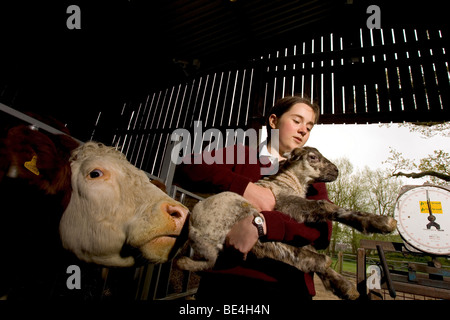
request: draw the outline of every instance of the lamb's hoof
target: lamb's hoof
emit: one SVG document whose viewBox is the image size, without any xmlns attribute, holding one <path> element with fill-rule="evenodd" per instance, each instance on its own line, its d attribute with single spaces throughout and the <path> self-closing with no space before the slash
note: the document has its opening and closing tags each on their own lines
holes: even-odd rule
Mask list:
<svg viewBox="0 0 450 320">
<path fill-rule="evenodd" d="M 394 219 L 390 217 L 384 216 L 376 216 L 373 221 L 371 228 L 369 228 L 368 233 L 374 233 L 372 232 L 385 234 L 390 233 L 396 230 L 397 225 L 397 221 Z"/>
<path fill-rule="evenodd" d="M 347 299 L 350 300 L 354 300 L 358 299 L 360 295 L 356 288 L 354 287 L 352 287 L 352 289 L 348 291 L 346 295 L 347 295 Z"/>
<path fill-rule="evenodd" d="M 389 218 L 389 222 L 388 222 L 390 230 L 390 232 L 392 232 L 396 230 L 397 226 L 397 221 L 395 219 L 391 218 Z"/>
<path fill-rule="evenodd" d="M 352 285 L 350 286 L 346 286 L 346 288 L 341 288 L 341 290 L 335 290 L 334 293 L 337 297 L 343 300 L 354 300 L 358 299 L 360 295 L 356 288 Z"/>
<path fill-rule="evenodd" d="M 385 228 L 381 228 L 381 231 L 384 233 L 390 233 L 396 230 L 397 225 L 397 221 L 394 219 L 390 217 L 386 217 L 386 219 L 384 227 Z"/>
<path fill-rule="evenodd" d="M 182 270 L 189 270 L 190 263 L 192 260 L 190 258 L 186 257 L 180 257 L 176 262 L 177 267 Z"/>
<path fill-rule="evenodd" d="M 326 257 L 325 260 L 325 269 L 329 269 L 327 268 L 331 267 L 332 263 L 332 259 L 330 257 L 326 256 L 324 257 Z"/>
</svg>

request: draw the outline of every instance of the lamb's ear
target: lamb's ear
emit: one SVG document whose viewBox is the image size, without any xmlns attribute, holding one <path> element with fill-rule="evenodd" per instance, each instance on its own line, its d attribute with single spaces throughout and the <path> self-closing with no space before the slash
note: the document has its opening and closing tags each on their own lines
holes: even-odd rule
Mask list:
<svg viewBox="0 0 450 320">
<path fill-rule="evenodd" d="M 300 148 L 296 148 L 291 151 L 292 152 L 286 153 L 282 156 L 288 160 L 286 161 L 293 162 L 291 161 L 296 161 L 300 160 L 303 154 L 302 149 Z"/>
<path fill-rule="evenodd" d="M 287 152 L 282 155 L 285 159 L 290 160 L 291 156 L 291 152 Z M 287 160 L 283 160 L 283 162 L 285 161 Z"/>
</svg>

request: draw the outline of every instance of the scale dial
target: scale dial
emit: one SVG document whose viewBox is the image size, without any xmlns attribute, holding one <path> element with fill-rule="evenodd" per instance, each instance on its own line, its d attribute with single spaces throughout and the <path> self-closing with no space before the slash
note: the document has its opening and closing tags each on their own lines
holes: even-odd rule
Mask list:
<svg viewBox="0 0 450 320">
<path fill-rule="evenodd" d="M 450 255 L 450 190 L 443 187 L 435 186 L 426 186 L 424 185 L 411 188 L 399 196 L 395 207 L 394 216 L 397 221 L 397 227 L 400 234 L 406 243 L 420 251 L 435 255 Z"/>
</svg>

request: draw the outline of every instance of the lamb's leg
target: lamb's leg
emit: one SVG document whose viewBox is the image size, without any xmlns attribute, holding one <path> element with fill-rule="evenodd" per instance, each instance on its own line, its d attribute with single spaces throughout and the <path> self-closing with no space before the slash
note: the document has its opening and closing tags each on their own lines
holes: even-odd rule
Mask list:
<svg viewBox="0 0 450 320">
<path fill-rule="evenodd" d="M 337 296 L 342 299 L 349 300 L 354 300 L 359 297 L 359 293 L 356 288 L 352 283 L 352 282 L 347 279 L 343 276 L 331 268 L 329 268 L 323 273 L 316 273 L 322 281 L 326 289 L 332 292 Z"/>
<path fill-rule="evenodd" d="M 185 256 L 180 258 L 179 258 L 176 263 L 179 268 L 183 270 L 194 271 L 201 271 L 211 269 L 214 265 L 215 261 L 209 260 L 204 261 L 194 260 L 191 258 Z"/>
<path fill-rule="evenodd" d="M 195 258 L 200 260 L 196 260 L 192 258 L 184 256 L 178 259 L 176 263 L 179 268 L 183 270 L 196 271 L 201 271 L 211 269 L 214 265 L 217 259 L 220 248 L 216 244 L 221 242 L 213 241 L 203 236 L 192 228 L 189 235 L 190 239 L 190 244 L 195 254 Z"/>
<path fill-rule="evenodd" d="M 327 220 L 332 220 L 340 222 L 356 229 L 364 233 L 389 233 L 395 230 L 396 226 L 396 220 L 390 217 L 377 215 L 364 212 L 360 212 L 342 208 L 327 201 L 321 200 L 316 201 L 306 199 L 292 195 L 280 195 L 277 201 L 277 210 L 289 215 L 300 222 L 319 222 Z"/>
<path fill-rule="evenodd" d="M 259 258 L 269 258 L 286 263 L 306 273 L 313 272 L 325 272 L 329 267 L 333 261 L 328 256 L 315 252 L 312 247 L 300 247 L 300 248 L 291 246 L 278 242 L 266 242 L 262 243 L 258 241 L 256 245 L 253 247 L 252 252 Z"/>
<path fill-rule="evenodd" d="M 372 214 L 364 212 L 355 211 L 341 208 L 333 213 L 333 220 L 343 223 L 358 230 L 359 231 L 365 233 L 389 233 L 395 230 L 397 225 L 397 221 L 391 217 L 379 215 Z"/>
</svg>

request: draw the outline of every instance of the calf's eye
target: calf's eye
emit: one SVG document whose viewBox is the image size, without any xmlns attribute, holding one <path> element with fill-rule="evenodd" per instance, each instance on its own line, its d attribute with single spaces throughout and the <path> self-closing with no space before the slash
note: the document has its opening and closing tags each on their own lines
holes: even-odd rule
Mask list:
<svg viewBox="0 0 450 320">
<path fill-rule="evenodd" d="M 103 172 L 101 170 L 97 169 L 94 170 L 89 173 L 89 177 L 93 179 L 103 176 Z"/>
</svg>

